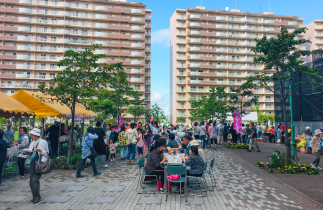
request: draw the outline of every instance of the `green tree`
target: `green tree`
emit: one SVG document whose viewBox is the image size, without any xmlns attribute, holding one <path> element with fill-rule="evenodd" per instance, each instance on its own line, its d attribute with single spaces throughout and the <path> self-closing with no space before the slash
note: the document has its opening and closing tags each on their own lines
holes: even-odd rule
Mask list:
<svg viewBox="0 0 323 210">
<path fill-rule="evenodd" d="M 88 101 L 88 105 L 89 109 L 93 110 L 94 112 L 98 113 L 98 118 L 102 120 L 106 120 L 108 118 L 115 118 L 117 113 L 117 107 L 115 103 L 111 100 L 107 98 L 101 97 L 97 98 L 99 99 L 91 99 Z M 102 90 L 105 91 L 109 91 L 107 90 Z"/>
<path fill-rule="evenodd" d="M 186 118 L 184 117 L 179 117 L 176 119 L 176 123 L 185 123 L 186 122 Z"/>
<path fill-rule="evenodd" d="M 244 83 L 239 87 L 233 90 L 231 90 L 235 93 L 230 95 L 232 105 L 233 103 L 234 105 L 230 108 L 232 108 L 231 112 L 233 113 L 236 109 L 237 110 L 240 112 L 241 118 L 250 112 L 246 110 L 252 108 L 252 104 L 257 105 L 258 101 L 258 98 L 254 97 L 253 96 L 252 88 L 255 86 L 249 81 L 250 82 L 247 81 Z"/>
<path fill-rule="evenodd" d="M 131 87 L 129 81 L 127 80 L 128 76 L 124 71 L 122 65 L 119 65 L 118 68 L 115 68 L 108 82 L 110 82 L 108 86 L 111 90 L 115 90 L 113 91 L 102 91 L 100 95 L 102 99 L 103 98 L 108 99 L 115 103 L 116 105 L 116 110 L 115 114 L 113 114 L 117 119 L 119 125 L 119 117 L 116 116 L 122 115 L 120 113 L 120 109 L 121 107 L 125 108 L 131 104 L 131 100 L 130 97 L 140 96 L 143 94 L 140 94 Z"/>
<path fill-rule="evenodd" d="M 81 102 L 85 99 L 91 98 L 97 95 L 96 91 L 103 87 L 107 87 L 107 82 L 110 78 L 109 71 L 119 69 L 122 63 L 109 65 L 107 64 L 101 64 L 97 63 L 98 59 L 106 57 L 104 54 L 94 54 L 95 50 L 100 46 L 96 44 L 83 51 L 79 51 L 67 50 L 64 54 L 64 59 L 58 62 L 58 67 L 65 67 L 65 69 L 57 74 L 51 81 L 53 85 L 46 86 L 43 84 L 39 86 L 40 91 L 44 92 L 52 96 L 51 100 L 56 101 L 69 107 L 71 111 L 72 125 L 74 125 L 75 109 L 76 104 Z M 72 147 L 70 144 L 67 161 L 69 162 L 72 154 Z M 73 142 L 73 134 L 71 137 L 71 142 Z"/>
<path fill-rule="evenodd" d="M 270 113 L 263 113 L 265 114 L 261 113 L 261 112 L 258 105 L 257 107 L 256 105 L 256 110 L 258 119 L 258 123 L 265 124 L 266 124 L 267 128 L 268 126 L 269 121 L 273 122 L 275 121 L 275 117 L 274 114 Z"/>
<path fill-rule="evenodd" d="M 134 120 L 135 124 L 137 122 L 137 118 L 145 114 L 146 110 L 144 106 L 142 104 L 144 100 L 144 99 L 139 98 L 141 97 L 141 94 L 134 92 L 133 95 L 133 100 L 131 100 L 131 106 L 128 106 L 127 111 L 127 113 L 132 115 L 134 116 Z"/>
<path fill-rule="evenodd" d="M 157 103 L 156 102 L 153 106 L 152 104 L 152 108 L 151 108 L 149 113 L 153 116 L 154 120 L 155 121 L 160 122 L 160 120 L 165 119 L 165 114 L 163 110 L 159 107 Z M 149 120 L 150 122 L 150 119 Z"/>
<path fill-rule="evenodd" d="M 276 98 L 281 102 L 284 119 L 284 124 L 287 125 L 287 110 L 286 105 L 289 101 L 289 94 L 288 83 L 294 79 L 289 74 L 293 72 L 298 72 L 308 76 L 309 78 L 314 79 L 320 78 L 316 68 L 312 68 L 305 65 L 301 57 L 311 55 L 312 52 L 304 50 L 298 50 L 297 47 L 306 43 L 310 43 L 310 40 L 298 39 L 298 35 L 305 32 L 307 28 L 300 28 L 295 30 L 290 34 L 286 28 L 282 28 L 280 33 L 274 38 L 270 38 L 269 41 L 265 35 L 262 39 L 256 39 L 257 45 L 251 49 L 258 57 L 254 58 L 254 63 L 264 64 L 264 68 L 261 74 L 247 78 L 248 82 L 253 82 L 257 86 L 263 87 L 274 93 Z M 291 148 L 290 141 L 285 140 L 286 150 L 286 158 L 290 163 L 291 157 Z M 311 79 L 310 83 L 317 86 L 319 84 Z M 272 85 L 275 81 L 277 85 L 273 89 Z M 287 134 L 287 126 L 285 126 L 285 134 Z M 276 72 L 273 75 L 272 71 Z"/>
<path fill-rule="evenodd" d="M 209 93 L 205 95 L 202 95 L 197 99 L 191 101 L 191 107 L 195 110 L 191 111 L 191 118 L 196 119 L 211 119 L 213 120 L 215 118 L 220 120 L 223 121 L 227 118 L 228 112 L 232 109 L 229 102 L 230 102 L 230 98 L 231 94 L 225 92 L 225 87 L 223 87 L 217 86 L 216 88 L 212 87 Z"/>
<path fill-rule="evenodd" d="M 3 128 L 5 124 L 6 124 L 8 120 L 6 118 L 2 117 L 0 119 L 0 128 Z"/>
</svg>

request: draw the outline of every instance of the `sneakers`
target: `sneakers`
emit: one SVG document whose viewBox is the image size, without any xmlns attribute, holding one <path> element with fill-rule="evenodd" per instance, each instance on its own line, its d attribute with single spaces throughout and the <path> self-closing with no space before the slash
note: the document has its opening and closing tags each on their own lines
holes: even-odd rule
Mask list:
<svg viewBox="0 0 323 210">
<path fill-rule="evenodd" d="M 218 149 L 215 148 L 212 150 L 216 151 Z"/>
<path fill-rule="evenodd" d="M 100 171 L 95 174 L 94 175 L 94 176 L 101 175 L 101 172 Z"/>
<path fill-rule="evenodd" d="M 83 178 L 85 176 L 81 175 L 76 175 L 76 178 Z"/>
<path fill-rule="evenodd" d="M 312 163 L 311 162 L 310 166 L 314 167 L 316 166 Z"/>
<path fill-rule="evenodd" d="M 107 168 L 109 166 L 107 165 L 103 165 L 105 166 L 101 166 L 101 168 Z"/>
<path fill-rule="evenodd" d="M 250 152 L 252 151 L 248 149 L 247 151 Z"/>
<path fill-rule="evenodd" d="M 322 168 L 318 166 L 317 165 L 316 169 L 321 170 L 322 170 Z"/>
<path fill-rule="evenodd" d="M 259 148 L 257 151 L 258 152 L 260 152 Z"/>
</svg>

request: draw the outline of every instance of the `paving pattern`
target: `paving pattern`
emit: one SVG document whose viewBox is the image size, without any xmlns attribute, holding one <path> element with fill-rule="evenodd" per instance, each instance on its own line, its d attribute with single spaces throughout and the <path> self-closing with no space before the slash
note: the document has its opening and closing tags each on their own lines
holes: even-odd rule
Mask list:
<svg viewBox="0 0 323 210">
<path fill-rule="evenodd" d="M 42 201 L 36 204 L 31 203 L 31 193 L 29 190 L 29 180 L 27 174 L 26 179 L 17 181 L 13 178 L 5 179 L 0 189 L 0 209 L 44 209 L 48 210 L 53 209 L 57 210 L 64 209 L 74 210 L 89 209 L 114 209 L 118 210 L 129 209 L 151 209 L 155 210 L 188 209 L 246 209 L 250 210 L 255 209 L 323 209 L 323 207 L 297 191 L 279 182 L 268 174 L 252 165 L 234 154 L 231 149 L 220 148 L 216 151 L 205 150 L 205 154 L 207 159 L 215 158 L 215 165 L 213 171 L 216 181 L 216 189 L 207 192 L 206 197 L 199 194 L 190 194 L 186 203 L 185 197 L 175 194 L 170 194 L 166 203 L 166 195 L 160 193 L 138 194 L 137 186 L 139 171 L 137 165 L 126 165 L 125 161 L 121 161 L 109 162 L 109 167 L 102 170 L 102 175 L 94 177 L 91 168 L 81 172 L 85 178 L 75 178 L 76 171 L 72 171 L 57 170 L 45 175 L 41 179 L 41 191 Z M 209 175 L 206 174 L 208 185 L 211 185 Z"/>
</svg>

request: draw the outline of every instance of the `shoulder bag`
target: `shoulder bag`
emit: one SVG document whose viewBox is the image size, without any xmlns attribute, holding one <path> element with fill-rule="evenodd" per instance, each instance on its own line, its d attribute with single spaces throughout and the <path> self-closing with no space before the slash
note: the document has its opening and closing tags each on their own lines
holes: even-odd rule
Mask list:
<svg viewBox="0 0 323 210">
<path fill-rule="evenodd" d="M 42 162 L 41 160 L 42 156 L 40 153 L 38 161 L 36 161 L 36 165 L 35 168 L 36 168 L 35 172 L 39 174 L 46 174 L 51 172 L 53 168 L 53 164 L 52 159 L 51 161 L 49 157 L 48 157 L 46 162 Z"/>
<path fill-rule="evenodd" d="M 94 148 L 93 147 L 89 147 L 89 146 L 85 138 L 84 139 L 85 143 L 86 143 L 90 150 L 91 154 L 93 158 L 96 158 L 98 155 Z"/>
</svg>

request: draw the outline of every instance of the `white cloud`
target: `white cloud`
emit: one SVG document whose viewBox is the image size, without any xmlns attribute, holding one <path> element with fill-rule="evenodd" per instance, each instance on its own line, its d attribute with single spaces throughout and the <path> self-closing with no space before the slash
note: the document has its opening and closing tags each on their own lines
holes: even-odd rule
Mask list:
<svg viewBox="0 0 323 210">
<path fill-rule="evenodd" d="M 151 96 L 151 103 L 152 105 L 156 103 L 157 103 L 160 108 L 162 108 L 165 113 L 166 116 L 170 116 L 170 97 L 169 93 L 163 94 L 160 93 L 155 91 L 152 91 Z"/>
<path fill-rule="evenodd" d="M 169 47 L 170 45 L 170 29 L 168 28 L 166 29 L 162 29 L 154 31 L 151 34 L 151 40 L 152 44 L 157 44 L 161 46 L 162 47 Z"/>
</svg>

